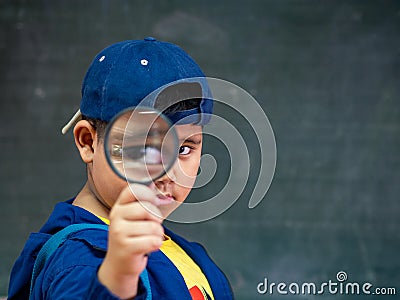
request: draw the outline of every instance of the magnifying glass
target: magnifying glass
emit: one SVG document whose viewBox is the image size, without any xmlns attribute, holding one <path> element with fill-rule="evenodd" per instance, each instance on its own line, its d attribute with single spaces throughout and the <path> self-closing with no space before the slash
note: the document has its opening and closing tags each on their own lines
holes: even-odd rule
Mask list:
<svg viewBox="0 0 400 300">
<path fill-rule="evenodd" d="M 178 155 L 178 140 L 176 131 L 167 117 L 160 112 L 151 108 L 145 107 L 131 107 L 118 114 L 109 124 L 106 129 L 104 144 L 106 156 L 109 164 L 115 173 L 123 179 L 131 183 L 149 184 L 153 181 L 163 176 L 173 165 Z"/>
</svg>

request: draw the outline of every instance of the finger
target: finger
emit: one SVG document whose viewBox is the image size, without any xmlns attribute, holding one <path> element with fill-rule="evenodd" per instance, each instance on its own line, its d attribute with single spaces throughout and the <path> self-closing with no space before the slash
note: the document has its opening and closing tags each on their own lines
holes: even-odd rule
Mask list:
<svg viewBox="0 0 400 300">
<path fill-rule="evenodd" d="M 118 229 L 114 229 L 113 231 L 118 230 L 121 232 L 123 232 L 124 236 L 128 237 L 132 237 L 152 235 L 162 238 L 164 237 L 164 230 L 161 224 L 156 222 L 150 221 L 140 221 L 132 222 L 124 220 L 122 220 L 118 225 Z"/>
<path fill-rule="evenodd" d="M 157 197 L 154 191 L 148 187 L 142 184 L 129 184 L 121 193 L 118 198 L 116 204 L 120 204 L 121 205 L 133 202 L 139 201 L 143 201 L 154 202 Z"/>
<path fill-rule="evenodd" d="M 155 221 L 161 224 L 161 211 L 156 206 L 149 202 L 132 202 L 134 203 L 129 203 L 122 205 L 114 205 L 110 213 L 110 222 L 113 223 L 119 220 L 137 221 L 142 220 L 146 220 Z"/>
<path fill-rule="evenodd" d="M 146 255 L 151 252 L 157 251 L 161 247 L 163 240 L 163 238 L 156 236 L 148 235 L 150 236 L 141 236 L 129 238 L 129 242 L 131 246 L 129 248 L 130 253 L 135 254 L 141 254 Z"/>
</svg>

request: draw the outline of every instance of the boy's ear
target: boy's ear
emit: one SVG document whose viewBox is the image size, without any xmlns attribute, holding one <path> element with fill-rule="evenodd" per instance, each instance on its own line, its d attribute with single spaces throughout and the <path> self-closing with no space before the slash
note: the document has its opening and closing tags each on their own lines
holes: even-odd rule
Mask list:
<svg viewBox="0 0 400 300">
<path fill-rule="evenodd" d="M 97 138 L 96 131 L 92 125 L 88 121 L 84 120 L 80 120 L 75 126 L 73 131 L 75 143 L 82 159 L 86 163 L 92 162 L 95 148 L 97 144 Z"/>
</svg>

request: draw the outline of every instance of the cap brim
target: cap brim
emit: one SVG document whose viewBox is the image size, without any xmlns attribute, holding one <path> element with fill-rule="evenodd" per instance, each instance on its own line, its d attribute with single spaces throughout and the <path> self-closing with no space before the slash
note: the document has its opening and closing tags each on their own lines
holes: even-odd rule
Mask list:
<svg viewBox="0 0 400 300">
<path fill-rule="evenodd" d="M 78 110 L 66 125 L 61 129 L 62 134 L 66 134 L 70 128 L 74 126 L 82 117 L 82 115 L 80 111 L 80 109 L 78 109 Z"/>
</svg>

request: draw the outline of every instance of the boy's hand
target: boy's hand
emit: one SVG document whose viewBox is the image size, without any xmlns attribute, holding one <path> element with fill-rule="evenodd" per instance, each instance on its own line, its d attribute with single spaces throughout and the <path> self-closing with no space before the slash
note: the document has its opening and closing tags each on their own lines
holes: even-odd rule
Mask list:
<svg viewBox="0 0 400 300">
<path fill-rule="evenodd" d="M 162 225 L 162 219 L 156 216 L 161 216 L 160 212 L 154 204 L 156 197 L 155 193 L 148 187 L 140 184 L 135 184 L 124 189 L 121 193 L 109 214 L 110 222 L 108 240 L 108 250 L 104 260 L 98 272 L 98 277 L 101 283 L 107 287 L 111 292 L 120 298 L 127 299 L 136 296 L 139 277 L 140 273 L 145 269 L 147 262 L 147 253 L 158 250 L 162 243 L 164 231 Z M 131 188 L 134 193 L 132 195 Z"/>
</svg>

